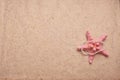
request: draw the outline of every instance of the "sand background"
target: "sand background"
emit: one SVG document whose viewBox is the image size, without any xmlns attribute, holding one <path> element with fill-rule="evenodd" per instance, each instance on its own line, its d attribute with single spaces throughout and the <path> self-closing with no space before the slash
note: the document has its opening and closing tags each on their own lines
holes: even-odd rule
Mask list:
<svg viewBox="0 0 120 80">
<path fill-rule="evenodd" d="M 0 0 L 0 80 L 120 80 L 120 0 Z M 76 51 L 76 47 L 82 44 L 85 40 L 85 33 L 88 29 L 94 37 L 98 37 L 105 33 L 109 35 L 105 43 L 105 48 L 110 54 L 109 58 L 105 58 L 105 57 L 101 55 L 97 55 L 92 65 L 88 65 L 88 57 L 82 55 Z"/>
</svg>

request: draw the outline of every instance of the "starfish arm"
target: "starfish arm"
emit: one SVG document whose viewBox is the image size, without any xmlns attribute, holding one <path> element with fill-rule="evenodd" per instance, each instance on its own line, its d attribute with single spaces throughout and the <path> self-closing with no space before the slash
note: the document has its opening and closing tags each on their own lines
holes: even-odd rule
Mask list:
<svg viewBox="0 0 120 80">
<path fill-rule="evenodd" d="M 86 44 L 83 45 L 78 47 L 77 49 L 78 51 L 82 50 L 86 50 L 88 47 L 88 45 Z"/>
<path fill-rule="evenodd" d="M 86 32 L 86 37 L 87 41 L 93 40 L 92 39 L 92 37 L 89 31 Z"/>
<path fill-rule="evenodd" d="M 106 58 L 107 57 L 109 56 L 107 51 L 104 50 L 99 53 L 103 54 Z"/>
<path fill-rule="evenodd" d="M 105 41 L 107 37 L 107 35 L 104 35 L 100 37 L 99 40 L 100 41 Z"/>
<path fill-rule="evenodd" d="M 92 63 L 94 59 L 94 55 L 89 55 L 88 57 L 90 65 L 91 63 L 92 65 Z"/>
</svg>

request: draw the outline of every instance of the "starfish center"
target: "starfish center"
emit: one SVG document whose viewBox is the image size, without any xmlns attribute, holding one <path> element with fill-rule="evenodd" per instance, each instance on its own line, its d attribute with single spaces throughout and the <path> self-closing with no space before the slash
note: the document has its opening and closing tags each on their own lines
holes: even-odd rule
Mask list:
<svg viewBox="0 0 120 80">
<path fill-rule="evenodd" d="M 93 40 L 92 42 L 88 42 L 88 52 L 93 52 L 91 53 L 98 51 L 99 51 L 102 46 L 103 45 L 99 42 L 94 42 Z"/>
</svg>

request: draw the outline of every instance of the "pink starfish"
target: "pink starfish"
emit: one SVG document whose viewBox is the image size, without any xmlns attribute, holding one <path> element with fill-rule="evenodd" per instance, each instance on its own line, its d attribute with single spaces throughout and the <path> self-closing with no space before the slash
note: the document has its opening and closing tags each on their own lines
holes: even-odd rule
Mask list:
<svg viewBox="0 0 120 80">
<path fill-rule="evenodd" d="M 87 42 L 83 45 L 77 48 L 78 51 L 82 51 L 85 55 L 88 55 L 89 59 L 89 60 L 90 65 L 93 61 L 94 57 L 97 53 L 100 53 L 107 57 L 108 57 L 108 53 L 103 49 L 103 42 L 106 40 L 107 36 L 108 35 L 104 35 L 99 38 L 95 39 L 92 38 L 90 33 L 89 33 L 87 30 L 86 35 Z"/>
</svg>

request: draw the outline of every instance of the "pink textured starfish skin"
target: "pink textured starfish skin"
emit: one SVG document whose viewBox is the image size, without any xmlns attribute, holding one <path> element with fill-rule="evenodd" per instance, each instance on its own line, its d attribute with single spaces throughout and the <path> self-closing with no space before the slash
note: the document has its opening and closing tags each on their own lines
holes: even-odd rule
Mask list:
<svg viewBox="0 0 120 80">
<path fill-rule="evenodd" d="M 104 35 L 99 38 L 95 39 L 94 40 L 91 35 L 87 30 L 86 35 L 87 42 L 83 45 L 77 48 L 78 51 L 84 51 L 88 53 L 88 57 L 90 65 L 92 63 L 94 58 L 97 53 L 100 53 L 107 57 L 108 57 L 108 53 L 103 49 L 103 42 L 106 40 L 107 36 L 108 35 Z"/>
</svg>

